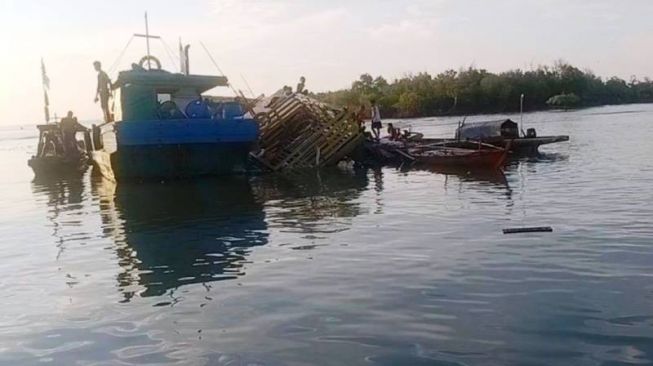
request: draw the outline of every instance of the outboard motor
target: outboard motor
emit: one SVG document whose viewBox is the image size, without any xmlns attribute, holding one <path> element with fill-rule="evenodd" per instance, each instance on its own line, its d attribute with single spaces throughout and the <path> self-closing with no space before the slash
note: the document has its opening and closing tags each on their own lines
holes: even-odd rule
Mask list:
<svg viewBox="0 0 653 366">
<path fill-rule="evenodd" d="M 533 138 L 537 137 L 536 131 L 535 128 L 528 128 L 527 131 L 526 137 L 529 138 Z"/>
</svg>

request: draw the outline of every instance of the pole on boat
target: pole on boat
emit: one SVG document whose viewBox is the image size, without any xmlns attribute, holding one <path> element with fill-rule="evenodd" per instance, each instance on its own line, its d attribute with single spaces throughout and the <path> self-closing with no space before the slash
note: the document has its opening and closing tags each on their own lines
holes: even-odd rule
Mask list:
<svg viewBox="0 0 653 366">
<path fill-rule="evenodd" d="M 151 70 L 150 50 L 149 33 L 149 29 L 147 12 L 145 12 L 145 16 L 146 40 L 147 54 L 148 70 Z"/>
<path fill-rule="evenodd" d="M 524 94 L 522 93 L 520 97 L 520 128 L 522 135 L 524 134 L 523 125 L 523 110 Z"/>
<path fill-rule="evenodd" d="M 149 32 L 149 26 L 147 12 L 145 12 L 145 34 L 139 34 L 137 33 L 133 35 L 136 37 L 144 38 L 146 39 L 147 61 L 147 66 L 148 70 L 151 70 L 151 60 L 150 43 L 150 39 L 161 39 L 161 37 L 159 36 L 150 35 Z"/>
<path fill-rule="evenodd" d="M 41 67 L 42 83 L 42 87 L 44 95 L 44 109 L 45 121 L 47 125 L 50 120 L 48 89 L 49 91 L 50 81 L 47 75 L 45 65 L 42 57 L 41 59 Z M 55 121 L 56 123 L 56 116 Z"/>
</svg>

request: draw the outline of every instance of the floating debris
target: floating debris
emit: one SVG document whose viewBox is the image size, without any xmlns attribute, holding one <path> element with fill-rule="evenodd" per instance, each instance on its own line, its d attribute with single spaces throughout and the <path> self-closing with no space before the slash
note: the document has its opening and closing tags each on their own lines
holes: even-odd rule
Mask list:
<svg viewBox="0 0 653 366">
<path fill-rule="evenodd" d="M 503 229 L 503 233 L 506 234 L 523 233 L 544 232 L 551 232 L 553 231 L 552 227 L 547 226 L 545 227 L 533 227 L 515 228 L 511 228 Z"/>
</svg>

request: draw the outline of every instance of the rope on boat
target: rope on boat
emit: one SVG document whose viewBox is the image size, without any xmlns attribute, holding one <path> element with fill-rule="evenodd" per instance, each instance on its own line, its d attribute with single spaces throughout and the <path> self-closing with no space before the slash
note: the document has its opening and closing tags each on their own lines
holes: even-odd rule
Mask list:
<svg viewBox="0 0 653 366">
<path fill-rule="evenodd" d="M 173 56 L 173 52 L 174 53 L 170 47 L 168 45 L 163 38 L 159 38 L 162 43 L 167 54 L 170 59 L 172 65 L 174 66 L 176 64 L 175 59 Z M 182 71 L 180 68 L 180 72 Z"/>
<path fill-rule="evenodd" d="M 221 69 L 204 43 L 200 41 L 200 43 L 202 47 L 209 57 L 213 64 L 221 75 L 225 77 L 225 74 Z M 239 96 L 239 94 L 234 88 L 230 82 L 227 83 L 236 96 Z"/>
<path fill-rule="evenodd" d="M 118 65 L 118 64 L 121 60 L 134 38 L 134 36 L 132 36 L 128 41 L 127 43 L 119 55 L 108 70 L 108 73 L 113 73 L 113 72 Z"/>
</svg>

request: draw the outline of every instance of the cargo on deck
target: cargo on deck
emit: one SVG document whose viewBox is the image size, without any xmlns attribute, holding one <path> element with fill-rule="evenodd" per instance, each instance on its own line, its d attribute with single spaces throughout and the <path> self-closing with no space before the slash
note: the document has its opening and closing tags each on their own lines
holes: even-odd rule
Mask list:
<svg viewBox="0 0 653 366">
<path fill-rule="evenodd" d="M 259 150 L 250 154 L 257 162 L 267 170 L 276 171 L 288 170 L 300 168 L 317 168 L 336 164 L 363 143 L 364 137 L 354 113 L 344 109 L 336 109 L 300 93 L 285 93 L 282 90 L 269 98 L 259 101 L 253 109 L 260 129 Z"/>
</svg>

